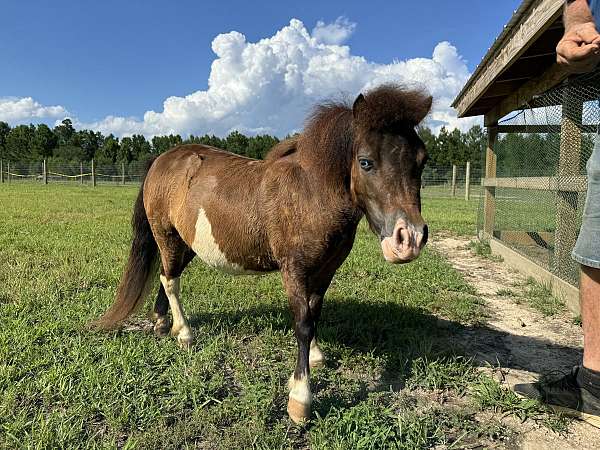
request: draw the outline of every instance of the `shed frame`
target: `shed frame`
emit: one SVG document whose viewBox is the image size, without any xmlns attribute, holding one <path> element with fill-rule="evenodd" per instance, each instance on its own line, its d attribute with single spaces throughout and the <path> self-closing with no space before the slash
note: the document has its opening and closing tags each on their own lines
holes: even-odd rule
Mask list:
<svg viewBox="0 0 600 450">
<path fill-rule="evenodd" d="M 587 177 L 580 175 L 582 133 L 596 131 L 594 126 L 582 124 L 583 102 L 563 102 L 561 125 L 535 125 L 531 127 L 499 124 L 500 120 L 513 111 L 527 107 L 534 107 L 537 96 L 569 80 L 569 74 L 556 63 L 555 47 L 564 32 L 562 17 L 564 0 L 524 0 L 502 32 L 495 41 L 453 103 L 460 117 L 483 115 L 488 135 L 487 148 L 485 152 L 485 177 L 482 181 L 483 193 L 483 225 L 480 237 L 489 241 L 493 252 L 502 256 L 506 262 L 524 273 L 550 285 L 555 294 L 563 299 L 570 310 L 579 314 L 579 289 L 556 275 L 571 259 L 570 253 L 576 241 L 578 230 L 568 225 L 574 223 L 577 213 L 577 197 L 574 193 L 584 192 L 587 188 Z M 554 266 L 548 271 L 531 259 L 504 244 L 495 230 L 496 204 L 496 188 L 507 187 L 518 189 L 551 189 L 558 192 L 556 210 L 556 229 L 554 237 Z M 557 177 L 497 177 L 497 156 L 498 134 L 503 133 L 557 132 L 561 133 L 560 150 Z M 544 242 L 544 237 L 536 233 L 506 232 L 515 234 L 510 239 L 537 240 Z M 568 87 L 565 87 L 565 96 L 569 95 Z"/>
</svg>

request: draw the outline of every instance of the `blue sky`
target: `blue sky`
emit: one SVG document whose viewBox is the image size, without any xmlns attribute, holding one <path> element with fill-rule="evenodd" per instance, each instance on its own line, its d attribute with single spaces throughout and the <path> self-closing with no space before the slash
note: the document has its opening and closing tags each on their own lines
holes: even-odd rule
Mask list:
<svg viewBox="0 0 600 450">
<path fill-rule="evenodd" d="M 361 57 L 370 64 L 388 65 L 418 58 L 432 58 L 432 52 L 440 42 L 450 42 L 471 73 L 520 2 L 516 0 L 493 2 L 479 0 L 414 2 L 410 1 L 305 1 L 301 2 L 269 1 L 140 1 L 28 1 L 4 0 L 0 12 L 0 99 L 16 100 L 30 97 L 41 106 L 58 106 L 62 109 L 32 113 L 30 117 L 11 116 L 13 122 L 42 121 L 54 123 L 64 111 L 83 125 L 115 127 L 115 132 L 123 134 L 138 127 L 145 135 L 157 131 L 226 131 L 233 126 L 254 131 L 281 131 L 297 121 L 295 114 L 288 122 L 269 127 L 268 103 L 264 104 L 262 122 L 243 119 L 219 127 L 214 117 L 208 119 L 196 112 L 183 122 L 170 121 L 160 116 L 161 125 L 140 124 L 146 111 L 164 112 L 164 100 L 171 96 L 181 97 L 207 89 L 212 63 L 217 57 L 211 48 L 211 42 L 220 34 L 236 31 L 244 35 L 246 44 L 272 37 L 289 24 L 292 18 L 299 19 L 311 36 L 319 20 L 324 28 L 337 22 L 342 31 L 343 38 L 325 37 L 325 44 L 348 46 L 351 56 Z M 122 127 L 101 122 L 107 116 L 134 117 L 139 121 Z M 369 81 L 361 78 L 341 85 L 339 90 L 353 94 Z M 289 104 L 305 109 L 304 104 L 320 96 L 304 85 L 300 92 L 308 92 L 306 102 Z M 254 101 L 250 99 L 238 102 L 227 111 L 230 116 Z M 191 124 L 195 119 L 199 125 L 197 130 Z M 332 90 L 324 89 L 323 96 Z"/>
</svg>

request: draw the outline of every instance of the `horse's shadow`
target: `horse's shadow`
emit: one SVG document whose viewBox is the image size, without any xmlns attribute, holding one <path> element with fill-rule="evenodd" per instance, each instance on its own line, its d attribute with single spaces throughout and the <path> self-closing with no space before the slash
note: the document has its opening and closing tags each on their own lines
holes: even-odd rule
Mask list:
<svg viewBox="0 0 600 450">
<path fill-rule="evenodd" d="M 369 392 L 402 388 L 410 374 L 412 363 L 416 358 L 423 357 L 434 359 L 451 355 L 462 355 L 472 359 L 475 364 L 482 366 L 497 366 L 537 373 L 546 373 L 553 370 L 564 371 L 581 361 L 581 349 L 565 346 L 542 339 L 514 335 L 483 325 L 468 325 L 437 317 L 422 309 L 390 302 L 362 301 L 356 298 L 325 298 L 321 319 L 318 325 L 318 337 L 326 351 L 328 368 L 338 369 L 344 353 L 350 350 L 355 354 L 379 357 L 385 367 L 376 381 L 365 381 L 352 399 L 339 397 L 335 389 L 329 389 L 328 394 L 315 405 L 322 416 L 333 406 L 348 406 L 362 401 Z M 190 316 L 192 328 L 216 320 L 224 327 L 235 326 L 242 321 L 247 322 L 256 319 L 256 332 L 266 324 L 276 330 L 289 330 L 292 326 L 292 319 L 287 304 L 249 307 L 234 313 L 209 313 Z M 548 361 L 555 361 L 558 366 L 550 367 Z"/>
</svg>

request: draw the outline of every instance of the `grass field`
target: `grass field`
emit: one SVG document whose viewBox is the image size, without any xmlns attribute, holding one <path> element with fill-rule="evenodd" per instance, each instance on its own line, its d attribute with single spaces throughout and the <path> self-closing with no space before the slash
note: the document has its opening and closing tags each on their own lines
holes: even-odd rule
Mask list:
<svg viewBox="0 0 600 450">
<path fill-rule="evenodd" d="M 514 413 L 522 417 L 542 417 L 550 427 L 559 427 L 552 417 L 544 416 L 536 404 L 520 400 L 480 373 L 447 342 L 449 332 L 485 319 L 485 311 L 474 291 L 442 257 L 429 249 L 416 263 L 404 266 L 385 265 L 376 239 L 361 225 L 353 252 L 337 274 L 325 300 L 319 334 L 328 364 L 310 375 L 314 396 L 312 423 L 302 427 L 292 425 L 286 415 L 287 380 L 294 366 L 296 351 L 287 304 L 278 273 L 261 277 L 229 277 L 193 261 L 182 279 L 182 300 L 197 339 L 190 352 L 181 351 L 172 338 L 156 338 L 149 330 L 145 312 L 126 330 L 110 333 L 90 333 L 83 326 L 100 315 L 111 302 L 129 249 L 129 221 L 136 188 L 0 185 L 0 447 L 65 448 L 304 448 L 420 448 L 442 444 L 458 446 L 507 438 L 512 431 L 495 420 L 479 421 L 476 417 L 479 410 Z M 459 200 L 427 198 L 423 209 L 432 233 L 474 234 L 476 205 Z M 455 402 L 438 401 L 441 392 L 451 393 Z"/>
</svg>

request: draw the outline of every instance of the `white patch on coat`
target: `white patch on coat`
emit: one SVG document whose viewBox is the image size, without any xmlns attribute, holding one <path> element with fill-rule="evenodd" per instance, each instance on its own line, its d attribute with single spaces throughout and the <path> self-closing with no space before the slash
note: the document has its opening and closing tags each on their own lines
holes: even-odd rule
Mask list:
<svg viewBox="0 0 600 450">
<path fill-rule="evenodd" d="M 296 380 L 293 373 L 288 382 L 288 387 L 290 390 L 289 397 L 294 400 L 301 404 L 306 405 L 311 405 L 312 395 L 310 389 L 309 380 L 308 376 L 304 376 L 300 379 Z"/>
<path fill-rule="evenodd" d="M 192 248 L 198 257 L 209 266 L 231 274 L 250 274 L 255 272 L 246 270 L 240 265 L 229 261 L 226 256 L 221 250 L 216 242 L 212 233 L 212 227 L 203 208 L 200 208 L 196 224 L 194 240 L 192 244 Z"/>
</svg>

